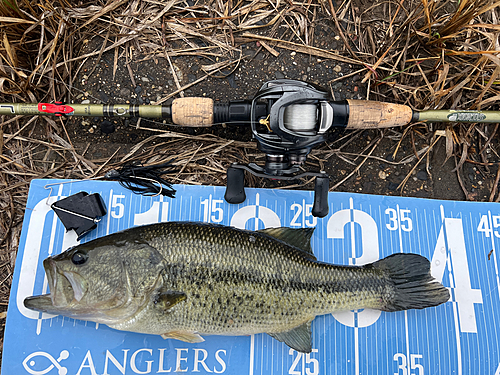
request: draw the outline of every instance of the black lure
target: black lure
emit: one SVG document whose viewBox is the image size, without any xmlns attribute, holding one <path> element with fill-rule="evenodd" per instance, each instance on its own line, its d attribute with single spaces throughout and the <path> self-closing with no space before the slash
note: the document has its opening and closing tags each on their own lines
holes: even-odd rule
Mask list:
<svg viewBox="0 0 500 375">
<path fill-rule="evenodd" d="M 118 181 L 121 185 L 137 194 L 141 194 L 147 196 L 152 196 L 160 194 L 174 199 L 176 190 L 172 186 L 172 185 L 160 176 L 177 171 L 170 161 L 165 163 L 153 165 L 145 166 L 141 164 L 127 164 L 117 170 L 110 170 L 105 174 L 104 179 Z"/>
<path fill-rule="evenodd" d="M 89 195 L 87 192 L 82 191 L 55 202 L 51 206 L 64 225 L 67 231 L 74 230 L 78 236 L 78 240 L 95 228 L 100 220 L 99 218 L 106 215 L 107 212 L 105 204 L 101 196 L 97 193 Z"/>
</svg>

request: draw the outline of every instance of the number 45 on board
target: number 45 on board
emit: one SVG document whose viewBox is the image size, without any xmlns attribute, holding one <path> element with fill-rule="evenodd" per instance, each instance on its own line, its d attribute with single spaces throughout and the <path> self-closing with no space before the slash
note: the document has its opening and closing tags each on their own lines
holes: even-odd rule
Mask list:
<svg viewBox="0 0 500 375">
<path fill-rule="evenodd" d="M 500 215 L 493 215 L 489 214 L 491 215 L 482 215 L 477 229 L 479 233 L 480 232 L 483 232 L 484 235 L 489 238 L 492 233 L 495 237 L 500 238 L 500 233 L 496 230 L 495 229 L 500 227 Z"/>
</svg>

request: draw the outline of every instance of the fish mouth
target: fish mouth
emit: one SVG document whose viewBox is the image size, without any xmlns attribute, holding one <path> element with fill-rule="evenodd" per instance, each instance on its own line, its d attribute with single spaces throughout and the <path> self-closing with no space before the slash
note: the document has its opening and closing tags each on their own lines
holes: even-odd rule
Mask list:
<svg viewBox="0 0 500 375">
<path fill-rule="evenodd" d="M 68 271 L 63 271 L 58 269 L 56 261 L 51 258 L 46 258 L 43 263 L 48 283 L 50 290 L 50 294 L 29 297 L 24 300 L 25 307 L 36 311 L 51 313 L 57 313 L 71 307 L 80 302 L 84 295 L 86 290 L 86 284 L 81 276 L 74 272 Z"/>
<path fill-rule="evenodd" d="M 42 312 L 49 313 L 55 312 L 50 293 L 44 295 L 34 296 L 28 297 L 24 299 L 24 306 L 29 309 L 36 311 Z"/>
<path fill-rule="evenodd" d="M 46 258 L 43 262 L 48 284 L 50 289 L 50 293 L 42 295 L 28 297 L 24 299 L 24 306 L 28 309 L 44 313 L 56 315 L 61 315 L 76 319 L 87 320 L 107 324 L 114 322 L 123 315 L 115 316 L 111 308 L 107 305 L 108 301 L 92 302 L 87 301 L 91 296 L 91 291 L 88 287 L 88 282 L 76 272 L 62 269 L 64 265 L 60 265 L 58 261 L 51 258 Z M 90 297 L 85 297 L 87 291 Z M 122 302 L 121 298 L 115 301 Z"/>
</svg>

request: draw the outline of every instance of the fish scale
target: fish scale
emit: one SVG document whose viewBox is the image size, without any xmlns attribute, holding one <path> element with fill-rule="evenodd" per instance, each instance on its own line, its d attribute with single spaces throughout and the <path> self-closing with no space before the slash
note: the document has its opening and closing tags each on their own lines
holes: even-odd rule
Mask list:
<svg viewBox="0 0 500 375">
<path fill-rule="evenodd" d="M 52 296 L 29 297 L 24 304 L 32 309 L 105 323 L 116 329 L 149 334 L 158 334 L 191 342 L 203 341 L 201 335 L 243 335 L 266 333 L 300 351 L 307 352 L 311 350 L 310 323 L 316 316 L 342 310 L 369 308 L 390 311 L 435 306 L 448 300 L 450 294 L 440 283 L 433 281 L 428 260 L 416 254 L 396 254 L 366 266 L 339 266 L 317 261 L 310 248 L 310 238 L 313 232 L 309 229 L 277 228 L 254 232 L 219 225 L 185 222 L 169 222 L 133 228 L 85 243 L 44 261 Z M 79 300 L 66 289 L 58 291 L 58 285 L 69 285 L 84 292 L 78 294 Z M 78 260 L 85 259 L 83 264 L 72 264 L 76 253 Z"/>
<path fill-rule="evenodd" d="M 205 299 L 186 308 L 179 306 L 167 320 L 170 325 L 189 330 L 196 330 L 203 334 L 229 333 L 235 326 L 223 322 L 236 319 L 240 316 L 252 316 L 251 322 L 242 334 L 289 329 L 315 316 L 338 310 L 361 307 L 379 307 L 375 304 L 380 298 L 380 291 L 375 290 L 383 287 L 383 281 L 374 275 L 375 271 L 358 268 L 341 267 L 309 260 L 304 256 L 303 251 L 263 234 L 248 232 L 220 226 L 181 223 L 170 226 L 158 225 L 159 230 L 153 230 L 144 236 L 145 240 L 161 252 L 166 262 L 179 267 L 179 274 L 171 277 L 180 280 L 197 280 L 203 289 Z M 191 284 L 180 281 L 171 285 L 172 290 L 181 290 L 188 294 L 187 302 L 197 300 L 189 297 L 200 291 Z M 235 297 L 250 292 L 254 300 L 237 306 Z M 197 320 L 193 318 L 193 314 L 201 315 L 200 308 L 208 318 L 202 328 Z M 228 301 L 221 306 L 216 300 L 222 296 Z M 285 320 L 281 317 L 284 311 L 292 311 Z M 357 290 L 361 292 L 348 295 L 349 290 Z M 364 280 L 361 285 L 359 278 Z"/>
</svg>

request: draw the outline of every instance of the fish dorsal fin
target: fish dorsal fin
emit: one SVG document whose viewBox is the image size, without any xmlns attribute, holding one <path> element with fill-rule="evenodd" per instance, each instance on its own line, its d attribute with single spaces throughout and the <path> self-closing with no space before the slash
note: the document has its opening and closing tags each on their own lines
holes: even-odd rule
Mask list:
<svg viewBox="0 0 500 375">
<path fill-rule="evenodd" d="M 276 228 L 270 228 L 264 229 L 257 231 L 263 233 L 282 241 L 290 245 L 298 248 L 308 254 L 311 259 L 317 260 L 312 250 L 310 241 L 313 234 L 315 228 L 297 228 L 280 227 Z"/>
<path fill-rule="evenodd" d="M 173 307 L 175 305 L 187 299 L 186 293 L 176 291 L 168 290 L 164 290 L 160 289 L 157 293 L 153 301 L 156 308 L 166 311 Z"/>
<path fill-rule="evenodd" d="M 312 350 L 311 325 L 311 320 L 291 330 L 285 332 L 273 333 L 267 333 L 272 337 L 281 342 L 284 342 L 285 344 L 299 352 L 306 353 L 310 353 Z"/>
</svg>

